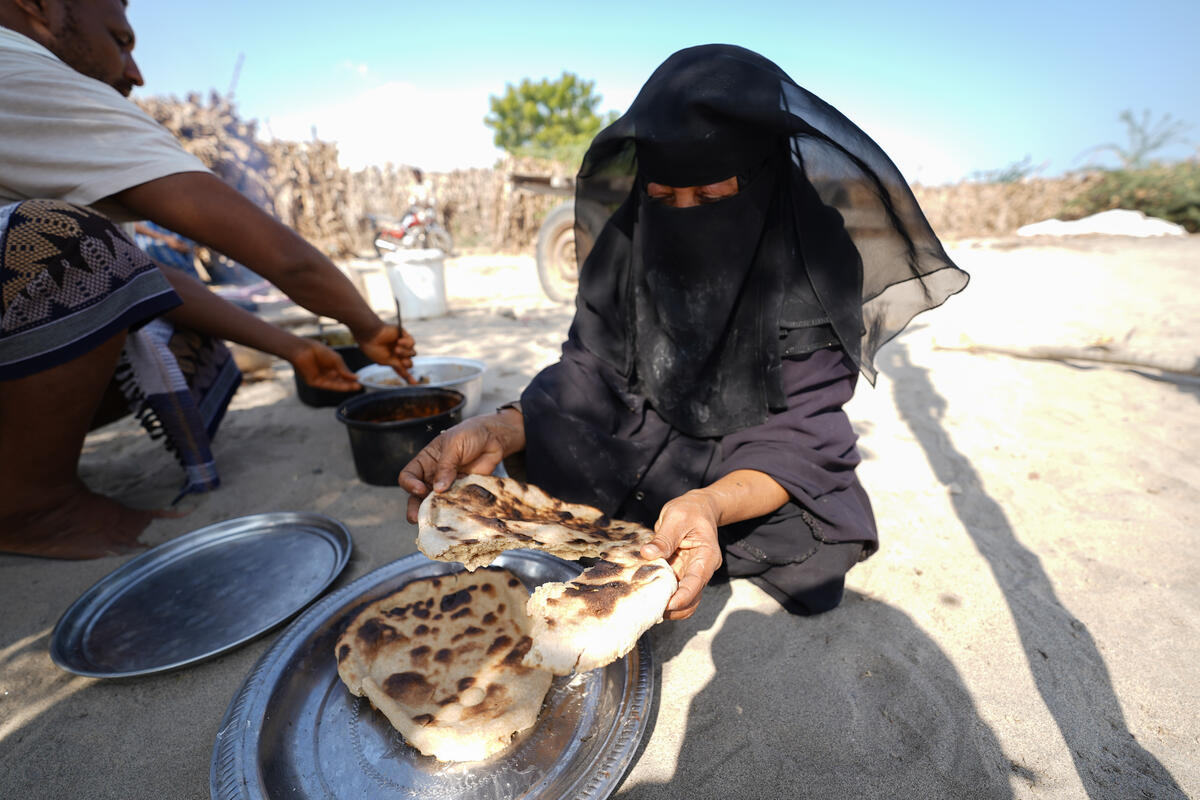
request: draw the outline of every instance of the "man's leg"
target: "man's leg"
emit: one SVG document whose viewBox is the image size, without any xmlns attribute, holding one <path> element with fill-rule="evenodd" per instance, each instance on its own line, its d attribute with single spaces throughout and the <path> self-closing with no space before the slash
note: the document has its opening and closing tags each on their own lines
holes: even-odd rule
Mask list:
<svg viewBox="0 0 1200 800">
<path fill-rule="evenodd" d="M 163 512 L 135 510 L 88 490 L 78 476 L 78 462 L 85 438 L 112 376 L 126 336 L 124 331 L 93 350 L 65 364 L 19 379 L 0 382 L 0 551 L 56 558 L 80 559 L 127 553 L 145 547 L 136 540 L 148 523 Z"/>
</svg>

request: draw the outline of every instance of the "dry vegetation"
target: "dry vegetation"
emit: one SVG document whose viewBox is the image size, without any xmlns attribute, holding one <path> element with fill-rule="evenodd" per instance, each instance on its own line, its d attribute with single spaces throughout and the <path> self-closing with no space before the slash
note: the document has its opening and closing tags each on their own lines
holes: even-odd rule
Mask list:
<svg viewBox="0 0 1200 800">
<path fill-rule="evenodd" d="M 1065 211 L 1101 180 L 1101 173 L 1082 173 L 1058 179 L 1027 179 L 1020 181 L 1001 183 L 962 182 L 950 185 L 932 187 L 914 186 L 914 193 L 931 224 L 941 238 L 950 240 L 968 238 L 1011 236 L 1020 226 L 1055 217 L 1065 218 Z"/>
<path fill-rule="evenodd" d="M 218 175 L 334 257 L 369 251 L 371 229 L 367 214 L 400 215 L 406 208 L 416 178 L 412 167 L 396 165 L 353 172 L 338 166 L 336 144 L 317 140 L 306 142 L 262 141 L 257 137 L 256 122 L 242 120 L 227 99 L 213 92 L 206 103 L 198 94 L 182 99 L 144 98 L 138 103 Z M 566 166 L 510 157 L 492 169 L 463 170 L 425 176 L 432 184 L 437 210 L 461 247 L 479 246 L 505 251 L 526 250 L 534 243 L 542 217 L 563 198 L 517 189 L 507 177 L 513 173 L 566 173 Z M 934 229 L 945 239 L 1005 236 L 1025 224 L 1063 214 L 1101 180 L 1099 174 L 1084 174 L 1058 179 L 1036 179 L 1007 183 L 964 183 L 934 187 L 915 186 L 916 194 Z"/>
<path fill-rule="evenodd" d="M 258 139 L 256 122 L 239 119 L 235 107 L 224 97 L 213 92 L 206 101 L 195 93 L 182 100 L 171 98 L 139 99 L 140 106 L 179 138 L 185 148 L 197 156 L 219 176 L 332 256 L 345 256 L 370 250 L 370 214 L 399 215 L 407 209 L 416 178 L 413 168 L 402 164 L 353 172 L 338 166 L 336 144 L 317 140 L 307 142 L 265 141 Z M 432 184 L 438 212 L 461 245 L 519 250 L 533 242 L 540 219 L 559 199 L 514 189 L 506 178 L 511 171 L 537 171 L 540 167 L 510 159 L 493 169 L 473 169 L 424 176 Z"/>
</svg>

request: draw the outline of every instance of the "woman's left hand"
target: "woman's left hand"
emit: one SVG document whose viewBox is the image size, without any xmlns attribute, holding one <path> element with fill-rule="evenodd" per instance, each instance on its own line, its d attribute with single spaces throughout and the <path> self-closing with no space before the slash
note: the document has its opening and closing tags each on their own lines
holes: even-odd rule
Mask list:
<svg viewBox="0 0 1200 800">
<path fill-rule="evenodd" d="M 339 391 L 350 391 L 361 388 L 354 373 L 350 371 L 339 354 L 331 348 L 315 340 L 297 337 L 294 348 L 288 359 L 297 373 L 308 385 L 318 388 Z"/>
<path fill-rule="evenodd" d="M 654 538 L 640 550 L 642 557 L 648 559 L 665 558 L 671 566 L 679 582 L 676 591 L 668 602 L 663 619 L 678 620 L 689 618 L 697 609 L 702 591 L 723 561 L 717 537 L 719 513 L 715 499 L 703 490 L 693 490 L 666 503 L 663 507 L 656 525 Z"/>
</svg>

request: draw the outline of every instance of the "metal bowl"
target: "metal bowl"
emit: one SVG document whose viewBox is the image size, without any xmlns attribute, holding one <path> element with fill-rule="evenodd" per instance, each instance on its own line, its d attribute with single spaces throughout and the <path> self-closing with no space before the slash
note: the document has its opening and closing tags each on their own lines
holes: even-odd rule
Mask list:
<svg viewBox="0 0 1200 800">
<path fill-rule="evenodd" d="M 463 418 L 473 416 L 479 409 L 487 367 L 483 361 L 449 356 L 416 356 L 413 360 L 412 374 L 423 386 L 456 389 L 465 395 L 466 401 L 463 411 Z M 385 365 L 371 364 L 357 371 L 358 380 L 369 391 L 399 388 L 408 385 L 392 368 Z"/>
</svg>

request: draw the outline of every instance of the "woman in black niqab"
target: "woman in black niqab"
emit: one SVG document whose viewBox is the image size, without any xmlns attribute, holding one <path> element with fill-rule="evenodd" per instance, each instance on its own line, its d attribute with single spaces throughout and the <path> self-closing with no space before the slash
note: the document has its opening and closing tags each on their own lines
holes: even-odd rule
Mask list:
<svg viewBox="0 0 1200 800">
<path fill-rule="evenodd" d="M 709 45 L 680 50 L 654 71 L 626 114 L 594 139 L 578 175 L 576 206 L 580 241 L 601 241 L 596 257 L 582 262 L 578 307 L 573 333 L 583 346 L 634 379 L 640 357 L 642 386 L 660 400 L 655 408 L 677 408 L 693 387 L 664 386 L 641 343 L 669 336 L 689 350 L 678 358 L 710 368 L 690 380 L 716 386 L 700 404 L 717 408 L 686 410 L 673 416 L 695 435 L 717 435 L 764 418 L 768 405 L 777 404 L 778 357 L 806 349 L 823 338 L 814 333 L 796 334 L 818 318 L 868 379 L 874 381 L 873 355 L 917 314 L 938 305 L 965 286 L 968 277 L 947 257 L 901 174 L 878 146 L 838 111 L 800 87 L 772 62 L 753 52 L 732 45 Z M 768 199 L 767 208 L 710 210 L 725 219 L 726 230 L 716 230 L 698 214 L 669 233 L 650 230 L 645 217 L 663 213 L 645 204 L 645 182 L 695 187 L 733 176 L 754 176 L 749 188 Z M 654 302 L 653 272 L 662 268 L 689 288 Z M 730 302 L 723 306 L 705 303 L 708 287 L 691 272 L 708 269 Z M 656 313 L 670 305 L 688 317 L 696 342 Z M 704 256 L 680 256 L 675 265 L 645 261 L 681 243 Z M 596 213 L 624 184 L 632 188 L 611 218 Z M 739 379 L 731 362 L 766 367 L 758 380 Z M 779 331 L 811 342 L 774 341 Z M 719 349 L 714 343 L 728 332 L 735 337 Z"/>
<path fill-rule="evenodd" d="M 596 242 L 581 262 L 576 314 L 560 361 L 538 374 L 522 396 L 518 411 L 501 411 L 522 435 L 471 419 L 462 435 L 491 436 L 506 455 L 523 446 L 528 479 L 553 495 L 656 528 L 654 549 L 668 556 L 682 581 L 667 617 L 689 616 L 711 574 L 751 578 L 793 613 L 821 613 L 840 602 L 845 571 L 877 548 L 874 516 L 857 476 L 856 437 L 841 406 L 852 396 L 858 372 L 874 380 L 873 355 L 918 313 L 938 305 L 965 286 L 968 277 L 949 260 L 897 169 L 874 142 L 836 110 L 797 85 L 772 62 L 741 47 L 711 44 L 676 52 L 653 73 L 625 115 L 596 136 L 577 176 L 576 242 Z M 419 467 L 400 481 L 418 496 L 428 492 Z"/>
</svg>

